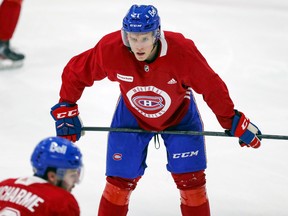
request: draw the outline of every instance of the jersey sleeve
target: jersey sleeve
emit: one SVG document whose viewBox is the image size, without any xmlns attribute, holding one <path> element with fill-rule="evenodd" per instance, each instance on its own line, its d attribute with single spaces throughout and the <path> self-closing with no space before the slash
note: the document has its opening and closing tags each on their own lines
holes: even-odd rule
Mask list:
<svg viewBox="0 0 288 216">
<path fill-rule="evenodd" d="M 60 93 L 60 101 L 64 101 L 72 103 L 76 103 L 81 96 L 85 88 L 93 85 L 94 81 L 103 79 L 107 76 L 103 68 L 102 59 L 101 41 L 95 46 L 95 47 L 84 52 L 72 58 L 65 67 L 62 74 L 62 83 Z"/>
<path fill-rule="evenodd" d="M 188 53 L 185 57 L 189 63 L 184 75 L 185 79 L 185 84 L 192 87 L 196 93 L 202 94 L 204 100 L 211 109 L 216 116 L 217 120 L 224 129 L 230 129 L 232 124 L 232 120 L 234 115 L 234 103 L 230 97 L 228 89 L 226 85 L 222 79 L 213 70 L 208 64 L 206 60 L 199 51 L 196 47 L 192 41 L 187 40 L 188 47 L 190 47 Z"/>
</svg>

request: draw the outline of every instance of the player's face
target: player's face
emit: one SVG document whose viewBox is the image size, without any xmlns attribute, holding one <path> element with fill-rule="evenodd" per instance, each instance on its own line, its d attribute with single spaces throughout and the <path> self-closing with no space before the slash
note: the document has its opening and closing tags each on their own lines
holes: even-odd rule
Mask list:
<svg viewBox="0 0 288 216">
<path fill-rule="evenodd" d="M 152 58 L 154 53 L 152 52 L 154 47 L 154 37 L 152 32 L 147 32 L 149 33 L 128 33 L 127 36 L 128 41 L 130 45 L 130 47 L 135 56 L 138 61 L 143 61 L 148 60 Z"/>
<path fill-rule="evenodd" d="M 74 188 L 76 183 L 79 183 L 81 175 L 81 169 L 67 169 L 62 179 L 61 180 L 61 184 L 60 186 L 64 189 L 70 192 L 71 192 L 73 188 Z"/>
</svg>

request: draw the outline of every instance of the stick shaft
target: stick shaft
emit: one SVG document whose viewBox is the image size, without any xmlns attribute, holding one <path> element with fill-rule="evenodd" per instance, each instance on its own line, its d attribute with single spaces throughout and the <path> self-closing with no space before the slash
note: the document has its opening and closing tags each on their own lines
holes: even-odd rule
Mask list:
<svg viewBox="0 0 288 216">
<path fill-rule="evenodd" d="M 168 134 L 187 135 L 192 135 L 209 136 L 213 136 L 232 137 L 230 136 L 223 132 L 207 131 L 200 131 L 202 132 L 196 131 L 171 131 L 167 130 L 159 131 L 149 131 L 141 129 L 125 128 L 120 128 L 102 127 L 82 127 L 82 131 L 97 131 L 101 132 L 105 131 L 112 132 L 119 132 L 138 133 L 149 133 Z M 288 140 L 288 136 L 280 135 L 260 134 L 262 135 L 258 135 L 259 138 L 266 139 L 273 139 Z"/>
</svg>

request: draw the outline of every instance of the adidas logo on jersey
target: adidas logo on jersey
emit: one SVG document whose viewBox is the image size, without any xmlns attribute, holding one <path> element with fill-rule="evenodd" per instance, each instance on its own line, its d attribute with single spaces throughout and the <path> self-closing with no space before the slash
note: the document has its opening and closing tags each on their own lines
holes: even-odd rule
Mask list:
<svg viewBox="0 0 288 216">
<path fill-rule="evenodd" d="M 170 84 L 176 84 L 177 82 L 173 77 L 171 80 L 166 83 Z"/>
</svg>

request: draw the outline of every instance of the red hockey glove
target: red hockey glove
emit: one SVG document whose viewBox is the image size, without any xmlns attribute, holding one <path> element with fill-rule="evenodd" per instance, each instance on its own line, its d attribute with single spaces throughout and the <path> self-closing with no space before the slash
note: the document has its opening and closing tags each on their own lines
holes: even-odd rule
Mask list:
<svg viewBox="0 0 288 216">
<path fill-rule="evenodd" d="M 55 121 L 56 131 L 57 136 L 60 136 L 65 138 L 73 142 L 74 142 L 80 139 L 81 135 L 82 124 L 80 120 L 78 114 L 79 116 L 78 105 L 76 104 L 70 104 L 66 102 L 61 102 L 52 107 L 50 112 Z"/>
<path fill-rule="evenodd" d="M 243 113 L 236 110 L 235 111 L 235 115 L 233 119 L 232 126 L 231 130 L 227 130 L 226 133 L 233 136 L 239 137 L 239 142 L 242 148 L 244 146 L 255 148 L 259 148 L 261 144 L 261 139 L 256 135 L 261 135 L 261 131 L 259 130 L 257 126 L 250 122 L 250 121 Z"/>
</svg>

